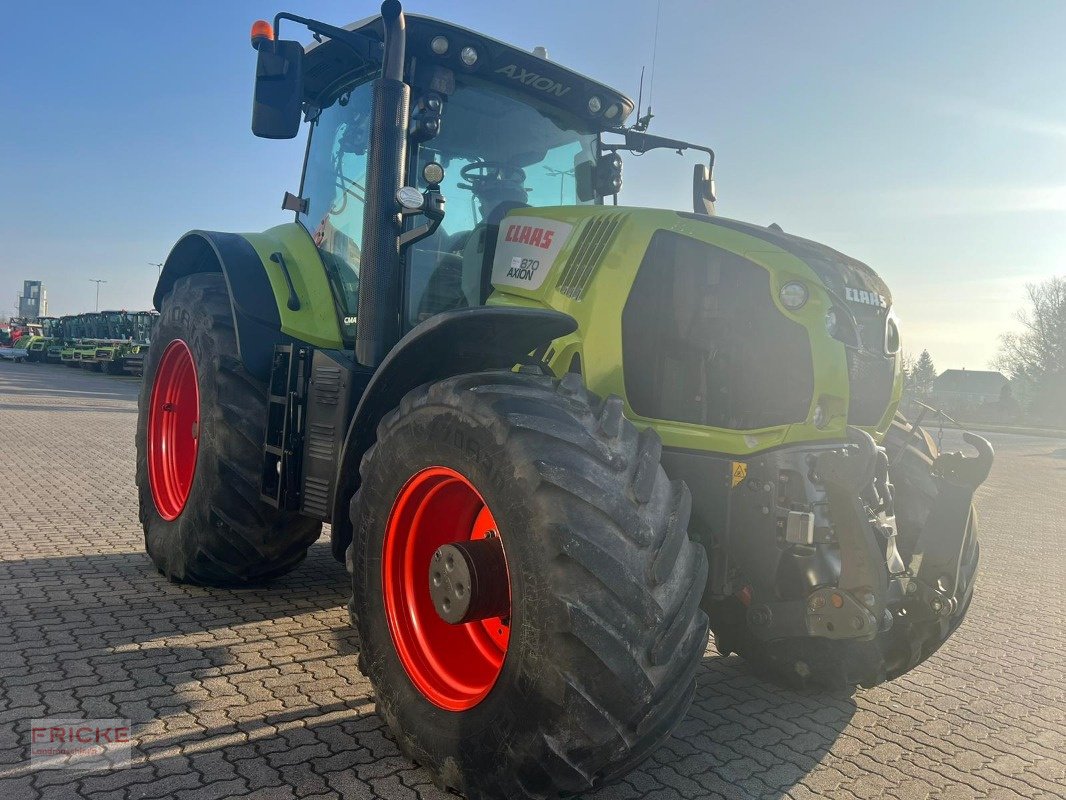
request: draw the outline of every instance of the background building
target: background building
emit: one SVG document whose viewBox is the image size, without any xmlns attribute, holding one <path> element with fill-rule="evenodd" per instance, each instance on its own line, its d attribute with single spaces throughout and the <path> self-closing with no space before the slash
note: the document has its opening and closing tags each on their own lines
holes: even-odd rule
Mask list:
<svg viewBox="0 0 1066 800">
<path fill-rule="evenodd" d="M 999 371 L 949 369 L 940 374 L 933 383 L 931 395 L 932 404 L 958 419 L 972 422 L 1015 422 L 1021 414 L 1021 406 L 1014 397 L 1009 379 Z"/>
<path fill-rule="evenodd" d="M 46 292 L 41 281 L 28 280 L 24 282 L 22 295 L 18 297 L 18 316 L 31 320 L 47 315 L 47 297 Z"/>
</svg>

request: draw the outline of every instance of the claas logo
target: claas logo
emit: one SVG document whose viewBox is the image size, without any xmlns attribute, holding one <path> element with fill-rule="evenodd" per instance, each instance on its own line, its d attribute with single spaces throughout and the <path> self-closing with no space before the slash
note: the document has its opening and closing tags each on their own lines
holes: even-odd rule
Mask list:
<svg viewBox="0 0 1066 800">
<path fill-rule="evenodd" d="M 524 225 L 513 224 L 508 226 L 504 241 L 526 244 L 544 249 L 550 248 L 554 235 L 554 231 L 550 229 Z"/>
</svg>

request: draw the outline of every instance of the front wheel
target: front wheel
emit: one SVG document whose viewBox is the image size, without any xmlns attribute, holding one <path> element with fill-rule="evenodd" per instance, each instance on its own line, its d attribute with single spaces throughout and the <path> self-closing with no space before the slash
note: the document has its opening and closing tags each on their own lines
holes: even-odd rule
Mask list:
<svg viewBox="0 0 1066 800">
<path fill-rule="evenodd" d="M 413 390 L 379 426 L 378 441 L 362 460 L 362 485 L 352 504 L 354 610 L 362 642 L 360 667 L 374 685 L 380 711 L 404 753 L 428 769 L 438 785 L 477 798 L 541 798 L 588 791 L 636 766 L 667 737 L 688 709 L 706 642 L 707 620 L 699 606 L 707 571 L 706 553 L 686 536 L 691 501 L 684 483 L 669 481 L 659 464 L 661 443 L 653 430 L 640 433 L 622 416 L 622 402 L 615 396 L 602 401 L 588 394 L 576 374 L 559 382 L 543 376 L 506 372 L 488 372 L 449 379 Z"/>
</svg>

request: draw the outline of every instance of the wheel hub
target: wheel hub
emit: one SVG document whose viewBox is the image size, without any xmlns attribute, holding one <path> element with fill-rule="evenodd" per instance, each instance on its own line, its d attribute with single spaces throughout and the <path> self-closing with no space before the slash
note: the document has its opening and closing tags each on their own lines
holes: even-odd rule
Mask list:
<svg viewBox="0 0 1066 800">
<path fill-rule="evenodd" d="M 490 531 L 485 538 L 443 545 L 434 552 L 429 569 L 429 591 L 436 611 L 442 620 L 453 625 L 470 623 L 496 617 L 505 617 L 509 612 L 510 602 L 506 561 L 500 539 Z"/>
</svg>

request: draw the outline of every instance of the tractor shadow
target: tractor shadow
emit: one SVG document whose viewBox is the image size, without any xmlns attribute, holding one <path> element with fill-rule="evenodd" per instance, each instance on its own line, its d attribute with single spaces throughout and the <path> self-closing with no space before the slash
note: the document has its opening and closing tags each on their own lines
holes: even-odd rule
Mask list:
<svg viewBox="0 0 1066 800">
<path fill-rule="evenodd" d="M 649 796 L 688 798 L 753 798 L 766 799 L 784 797 L 800 780 L 813 771 L 851 721 L 858 707 L 851 695 L 791 691 L 757 679 L 738 656 L 723 657 L 716 654 L 711 646 L 697 675 L 697 692 L 687 717 L 649 761 L 615 785 L 582 796 L 587 800 L 605 800 Z"/>
<path fill-rule="evenodd" d="M 141 551 L 0 562 L 4 617 L 0 622 L 0 636 L 13 636 L 0 661 L 0 722 L 12 722 L 0 736 L 0 796 L 6 780 L 29 780 L 35 795 L 88 794 L 128 787 L 128 797 L 146 797 L 183 790 L 222 791 L 229 797 L 259 790 L 293 791 L 298 797 L 335 791 L 342 796 L 417 796 L 429 800 L 453 797 L 432 787 L 429 775 L 402 756 L 375 713 L 371 685 L 358 671 L 358 638 L 348 621 L 349 576 L 322 538 L 310 551 L 306 562 L 287 576 L 260 588 L 208 589 L 167 582 Z M 756 679 L 739 659 L 713 656 L 709 650 L 699 670 L 696 695 L 689 713 L 670 739 L 639 769 L 605 789 L 581 795 L 588 800 L 639 798 L 781 797 L 817 766 L 856 713 L 851 697 L 785 691 Z M 27 728 L 32 717 L 58 717 L 131 719 L 134 745 L 131 768 L 87 775 L 67 770 L 32 771 L 24 759 Z"/>
</svg>

